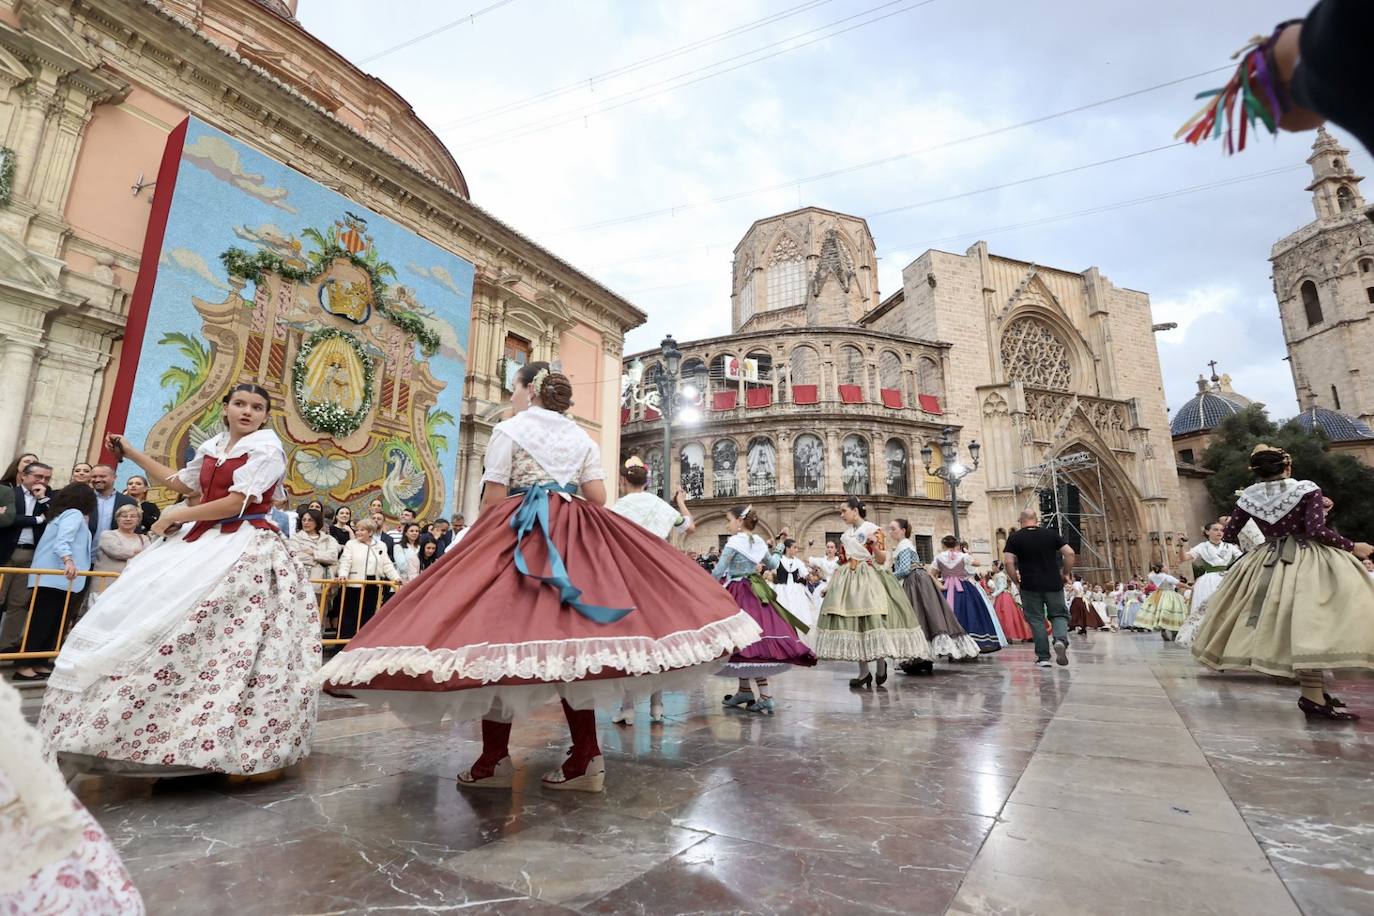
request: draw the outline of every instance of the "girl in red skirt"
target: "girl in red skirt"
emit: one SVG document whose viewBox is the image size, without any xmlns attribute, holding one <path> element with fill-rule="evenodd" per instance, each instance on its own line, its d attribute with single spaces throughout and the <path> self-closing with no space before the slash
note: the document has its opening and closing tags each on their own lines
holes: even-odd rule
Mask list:
<svg viewBox="0 0 1374 916">
<path fill-rule="evenodd" d="M 595 706 L 620 704 L 624 697 L 689 687 L 731 653 L 757 641 L 761 628 L 693 561 L 635 523 L 604 508 L 606 491 L 598 446 L 566 413 L 572 402 L 570 380 L 540 361 L 519 370 L 513 400 L 515 415 L 494 428 L 485 458 L 483 512 L 469 534 L 396 596 L 321 672 L 327 689 L 386 702 L 401 716 L 482 718 L 483 754 L 457 780 L 464 786 L 509 788 L 515 779 L 508 743 L 513 717 L 556 697 L 561 698 L 574 745 L 563 766 L 542 778 L 547 788 L 599 792 L 604 788 L 604 765 L 596 738 Z"/>
</svg>

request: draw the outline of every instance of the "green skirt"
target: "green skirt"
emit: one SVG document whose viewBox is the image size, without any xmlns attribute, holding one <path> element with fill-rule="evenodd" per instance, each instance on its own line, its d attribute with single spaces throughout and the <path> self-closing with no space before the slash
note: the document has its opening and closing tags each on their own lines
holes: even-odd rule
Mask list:
<svg viewBox="0 0 1374 916">
<path fill-rule="evenodd" d="M 868 564 L 861 564 L 854 569 L 842 565 L 834 574 L 820 611 L 819 621 L 807 639 L 819 659 L 861 662 L 887 658 L 902 659 L 932 659 L 929 643 L 921 629 L 914 610 L 902 587 L 891 573 Z"/>
<path fill-rule="evenodd" d="M 1146 629 L 1176 631 L 1184 625 L 1189 613 L 1188 603 L 1173 589 L 1159 589 L 1151 595 L 1135 620 L 1135 626 Z"/>
</svg>

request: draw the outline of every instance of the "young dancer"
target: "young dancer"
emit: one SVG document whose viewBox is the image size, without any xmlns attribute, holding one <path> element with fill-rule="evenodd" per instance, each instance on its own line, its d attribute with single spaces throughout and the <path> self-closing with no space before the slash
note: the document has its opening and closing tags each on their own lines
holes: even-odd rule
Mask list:
<svg viewBox="0 0 1374 916">
<path fill-rule="evenodd" d="M 778 601 L 776 593 L 760 571 L 778 568 L 779 560 L 762 537 L 756 534 L 758 516 L 751 506 L 731 508 L 728 512 L 730 536 L 712 573 L 724 586 L 737 605 L 761 625 L 763 636 L 757 642 L 735 653 L 719 672 L 721 676 L 739 678 L 737 692 L 724 696 L 725 707 L 742 707 L 750 711 L 772 716 L 774 710 L 773 698 L 768 692 L 768 677 L 785 671 L 794 665 L 815 666 L 817 655 L 799 638 L 810 629 Z M 751 677 L 760 690 L 756 697 L 750 685 Z"/>
<path fill-rule="evenodd" d="M 914 544 L 911 540 L 911 526 L 905 518 L 898 518 L 889 523 L 888 532 L 892 543 L 897 544 L 893 549 L 892 573 L 899 581 L 916 614 L 916 618 L 929 643 L 931 657 L 946 656 L 954 660 L 977 658 L 979 646 L 964 630 L 928 570 L 921 564 Z M 929 659 L 908 659 L 899 666 L 906 674 L 930 674 L 933 669 L 933 661 Z"/>
<path fill-rule="evenodd" d="M 1024 642 L 1033 641 L 1033 633 L 1013 592 L 1013 584 L 1001 563 L 994 562 L 992 575 L 990 579 L 992 587 L 991 598 L 996 616 L 1006 637 L 1011 641 Z"/>
<path fill-rule="evenodd" d="M 842 520 L 849 526 L 840 538 L 844 562 L 836 569 L 824 598 L 813 643 L 818 658 L 859 662 L 859 677 L 849 681 L 852 688 L 866 688 L 874 683 L 869 662 L 878 661 L 877 686 L 882 686 L 887 678 L 887 658 L 931 660 L 930 648 L 910 601 L 894 577 L 878 568 L 888 557 L 881 528 L 866 519 L 866 505 L 860 497 L 852 496 L 840 508 Z"/>
<path fill-rule="evenodd" d="M 1188 616 L 1188 606 L 1176 590 L 1181 581 L 1173 576 L 1163 572 L 1162 564 L 1154 564 L 1148 579 L 1155 589 L 1136 620 L 1136 626 L 1146 630 L 1159 630 L 1164 641 L 1171 641 Z"/>
<path fill-rule="evenodd" d="M 514 416 L 494 427 L 485 458 L 483 510 L 477 522 L 421 578 L 400 592 L 320 673 L 327 689 L 390 704 L 399 714 L 434 721 L 448 713 L 458 720 L 482 718 L 483 753 L 458 779 L 464 787 L 510 788 L 516 777 L 508 746 L 512 719 L 549 700 L 560 698 L 572 737 L 572 750 L 563 765 L 542 777 L 546 789 L 599 792 L 604 789 L 605 767 L 596 737 L 595 706 L 619 705 L 625 696 L 693 685 L 731 652 L 756 642 L 761 627 L 685 555 L 633 522 L 604 508 L 606 491 L 598 446 L 567 413 L 572 404 L 571 380 L 541 361 L 520 368 L 512 398 Z"/>
<path fill-rule="evenodd" d="M 967 554 L 958 549 L 959 541 L 949 534 L 940 541 L 945 550 L 936 556 L 934 565 L 936 571 L 944 581 L 946 598 L 961 625 L 978 646 L 982 655 L 997 651 L 1005 645 L 999 635 L 999 628 L 994 619 L 995 614 L 985 595 L 971 579 L 973 561 Z"/>
<path fill-rule="evenodd" d="M 1191 650 L 1204 665 L 1221 670 L 1249 669 L 1284 678 L 1297 677 L 1301 687 L 1299 707 L 1308 718 L 1352 722 L 1360 717 L 1340 709 L 1324 689 L 1323 671 L 1339 668 L 1374 668 L 1374 584 L 1359 561 L 1374 554 L 1371 544 L 1352 542 L 1328 526 L 1321 491 L 1312 481 L 1293 479 L 1291 457 L 1284 451 L 1261 443 L 1253 450 L 1248 465 L 1259 481 L 1246 488 L 1224 529 L 1223 539 L 1234 543 L 1247 522 L 1253 520 L 1267 541 L 1235 562 L 1208 601 L 1208 608 Z"/>
<path fill-rule="evenodd" d="M 820 599 L 806 586 L 812 572 L 800 558 L 800 546 L 792 537 L 781 541 L 782 551 L 775 574 L 774 587 L 780 603 L 809 628 L 814 628 L 818 617 Z"/>
<path fill-rule="evenodd" d="M 223 399 L 226 430 L 202 444 L 187 467 L 175 472 L 136 449 L 120 434 L 107 437 L 107 447 L 177 493 L 198 501 L 165 509 L 152 530 L 165 537 L 137 555 L 72 630 L 56 661 L 38 724 L 49 748 L 68 767 L 161 776 L 203 771 L 269 777 L 308 754 L 315 726 L 321 630 L 312 586 L 268 516 L 287 467 L 281 441 L 267 425 L 270 409 L 269 393 L 254 384 L 238 384 Z"/>
<path fill-rule="evenodd" d="M 635 522 L 656 536 L 667 540 L 674 534 L 686 536 L 696 529 L 686 506 L 685 496 L 680 490 L 675 497 L 676 506 L 670 505 L 655 495 L 647 492 L 648 470 L 643 461 L 636 457 L 631 457 L 622 465 L 621 476 L 623 496 L 611 507 L 612 511 Z M 620 710 L 612 719 L 613 723 L 634 726 L 634 699 L 627 695 Z M 650 694 L 650 722 L 655 723 L 665 722 L 661 690 Z"/>
</svg>

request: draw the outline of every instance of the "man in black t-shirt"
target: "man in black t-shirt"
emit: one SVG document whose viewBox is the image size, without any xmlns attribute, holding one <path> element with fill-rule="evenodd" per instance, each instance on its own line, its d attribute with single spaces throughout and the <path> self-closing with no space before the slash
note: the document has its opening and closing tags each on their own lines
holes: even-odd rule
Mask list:
<svg viewBox="0 0 1374 916">
<path fill-rule="evenodd" d="M 1067 665 L 1068 629 L 1069 613 L 1065 604 L 1063 586 L 1071 581 L 1075 553 L 1058 531 L 1040 528 L 1038 512 L 1032 508 L 1021 512 L 1018 530 L 1012 533 L 1005 544 L 1003 557 L 1008 575 L 1020 588 L 1023 613 L 1033 632 L 1038 667 L 1049 667 L 1050 641 L 1046 631 L 1046 616 L 1050 618 L 1053 629 L 1054 652 L 1059 665 Z"/>
</svg>

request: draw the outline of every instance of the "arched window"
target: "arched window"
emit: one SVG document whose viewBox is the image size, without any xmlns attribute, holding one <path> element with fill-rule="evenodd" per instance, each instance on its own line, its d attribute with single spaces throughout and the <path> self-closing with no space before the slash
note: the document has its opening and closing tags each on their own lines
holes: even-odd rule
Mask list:
<svg viewBox="0 0 1374 916">
<path fill-rule="evenodd" d="M 760 436 L 750 440 L 747 452 L 748 491 L 751 496 L 775 495 L 777 487 L 777 462 L 776 449 L 771 439 Z"/>
<path fill-rule="evenodd" d="M 1313 281 L 1309 280 L 1303 282 L 1300 288 L 1300 292 L 1306 316 L 1307 322 L 1309 327 L 1319 324 L 1323 321 L 1323 314 L 1316 285 Z"/>
<path fill-rule="evenodd" d="M 708 389 L 708 370 L 704 361 L 699 358 L 692 358 L 683 361 L 680 371 L 681 384 L 694 386 L 700 394 L 705 395 Z"/>
<path fill-rule="evenodd" d="M 1354 196 L 1349 187 L 1342 185 L 1337 190 L 1336 194 L 1339 209 L 1343 212 L 1348 211 L 1353 209 L 1355 205 Z"/>
<path fill-rule="evenodd" d="M 806 304 L 806 287 L 804 255 L 800 246 L 792 236 L 784 235 L 778 240 L 769 259 L 766 308 L 770 310 Z"/>
<path fill-rule="evenodd" d="M 909 496 L 907 448 L 902 440 L 894 438 L 888 440 L 885 446 L 886 480 L 888 495 L 900 497 L 905 497 Z"/>
<path fill-rule="evenodd" d="M 710 392 L 736 390 L 738 381 L 727 377 L 729 365 L 736 358 L 731 354 L 721 354 L 712 358 L 709 367 L 709 378 Z"/>
<path fill-rule="evenodd" d="M 662 497 L 663 482 L 663 454 L 660 448 L 654 448 L 646 451 L 644 460 L 648 471 L 647 491 Z"/>
<path fill-rule="evenodd" d="M 1338 172 L 1342 171 L 1343 167 L 1343 160 L 1338 157 L 1337 158 L 1333 158 L 1332 163 L 1333 170 Z"/>
<path fill-rule="evenodd" d="M 702 499 L 705 494 L 704 461 L 705 453 L 703 446 L 698 443 L 688 443 L 681 449 L 680 466 L 680 487 L 689 499 Z"/>
<path fill-rule="evenodd" d="M 789 358 L 791 385 L 814 385 L 819 384 L 820 365 L 818 353 L 809 346 L 797 346 L 792 351 Z"/>
<path fill-rule="evenodd" d="M 717 498 L 732 498 L 738 496 L 738 484 L 736 469 L 738 456 L 736 443 L 729 439 L 723 439 L 716 442 L 712 449 L 713 465 L 713 496 Z"/>
<path fill-rule="evenodd" d="M 857 347 L 845 345 L 840 348 L 838 362 L 839 384 L 862 386 L 864 381 L 864 363 L 862 351 Z"/>
<path fill-rule="evenodd" d="M 802 434 L 795 439 L 793 459 L 794 483 L 795 492 L 800 495 L 815 495 L 823 492 L 825 481 L 825 460 L 824 445 L 819 437 L 809 434 Z"/>
<path fill-rule="evenodd" d="M 889 350 L 881 352 L 879 360 L 879 379 L 881 388 L 900 391 L 902 387 L 902 365 L 901 360 L 897 353 Z"/>
<path fill-rule="evenodd" d="M 773 377 L 773 356 L 768 350 L 755 350 L 748 353 L 746 359 L 755 361 L 757 365 L 757 378 L 749 381 L 756 381 L 761 384 L 771 384 Z"/>
<path fill-rule="evenodd" d="M 843 488 L 847 494 L 861 496 L 868 495 L 870 491 L 870 476 L 869 447 L 867 442 L 863 437 L 851 434 L 842 441 L 842 467 L 841 476 Z"/>
<path fill-rule="evenodd" d="M 919 393 L 923 394 L 934 395 L 942 399 L 944 395 L 942 374 L 938 362 L 933 358 L 926 356 L 921 356 L 917 363 L 917 381 Z"/>
<path fill-rule="evenodd" d="M 1361 273 L 1369 273 L 1374 267 L 1374 262 L 1370 259 L 1366 258 L 1359 261 L 1359 268 Z"/>
<path fill-rule="evenodd" d="M 1027 316 L 1012 321 L 1002 338 L 1002 360 L 1008 381 L 1018 381 L 1028 387 L 1059 391 L 1071 390 L 1072 371 L 1068 348 L 1048 324 L 1035 318 Z"/>
</svg>

